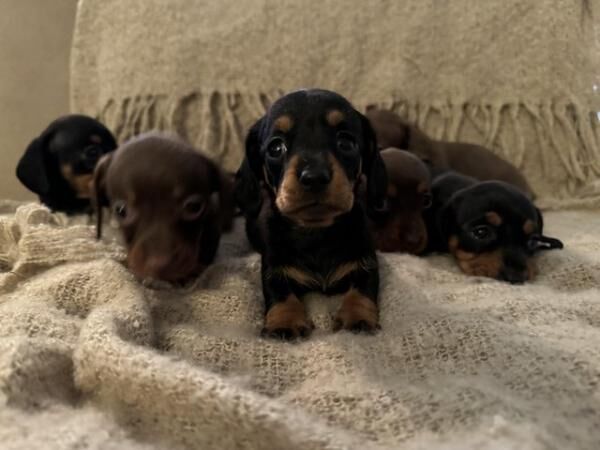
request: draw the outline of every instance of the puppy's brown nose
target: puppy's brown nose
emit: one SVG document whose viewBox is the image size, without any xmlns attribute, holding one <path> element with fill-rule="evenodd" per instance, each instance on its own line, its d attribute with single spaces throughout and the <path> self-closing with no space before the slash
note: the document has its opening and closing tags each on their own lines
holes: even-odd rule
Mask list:
<svg viewBox="0 0 600 450">
<path fill-rule="evenodd" d="M 305 189 L 314 192 L 320 192 L 324 190 L 331 181 L 331 175 L 330 171 L 325 168 L 306 168 L 302 170 L 299 178 L 300 182 Z"/>
<path fill-rule="evenodd" d="M 167 255 L 152 255 L 146 258 L 144 265 L 144 272 L 150 275 L 155 277 L 162 273 L 169 264 L 171 262 L 171 258 Z"/>
</svg>

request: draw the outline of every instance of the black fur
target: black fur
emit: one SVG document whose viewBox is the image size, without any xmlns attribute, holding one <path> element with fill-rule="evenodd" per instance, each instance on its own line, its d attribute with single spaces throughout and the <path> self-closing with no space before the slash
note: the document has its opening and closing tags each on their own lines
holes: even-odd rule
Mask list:
<svg viewBox="0 0 600 450">
<path fill-rule="evenodd" d="M 378 151 L 374 132 L 365 117 L 353 108 L 347 100 L 335 93 L 323 90 L 310 90 L 291 93 L 274 103 L 266 115 L 252 126 L 246 140 L 246 156 L 236 176 L 235 198 L 246 219 L 246 228 L 249 240 L 262 257 L 262 280 L 266 311 L 293 293 L 299 298 L 308 292 L 318 290 L 326 294 L 344 293 L 352 287 L 377 304 L 379 278 L 375 250 L 366 223 L 365 211 L 356 199 L 350 209 L 336 217 L 330 225 L 318 227 L 302 226 L 281 212 L 275 201 L 285 172 L 292 157 L 297 156 L 299 161 L 297 171 L 298 180 L 306 167 L 325 173 L 332 173 L 328 158 L 333 157 L 339 164 L 356 191 L 362 175 L 367 178 L 367 205 L 374 210 L 384 207 L 387 182 L 385 167 Z M 308 287 L 291 279 L 278 276 L 277 271 L 280 267 L 292 266 L 317 277 L 325 277 L 342 264 L 361 260 L 365 265 L 329 286 Z M 285 157 L 276 159 L 266 154 L 274 139 L 283 139 L 287 145 Z M 292 116 L 294 125 L 287 133 L 274 129 L 274 121 L 283 114 Z M 345 119 L 335 127 L 327 123 L 324 116 L 332 109 L 342 111 Z M 350 137 L 356 148 L 356 153 L 351 145 L 345 154 L 339 147 L 339 133 Z"/>
<path fill-rule="evenodd" d="M 503 268 L 497 277 L 506 281 L 519 283 L 526 280 L 525 268 L 527 259 L 534 255 L 538 250 L 564 248 L 560 240 L 543 235 L 543 220 L 542 213 L 522 191 L 507 183 L 499 181 L 491 181 L 479 182 L 472 178 L 450 171 L 438 175 L 432 182 L 433 205 L 425 213 L 429 241 L 428 251 L 449 252 L 449 239 L 454 235 L 458 240 L 459 248 L 469 253 L 478 254 L 500 250 L 502 256 Z M 481 226 L 490 227 L 494 239 L 480 239 L 475 237 L 472 230 Z M 498 226 L 492 225 L 484 218 L 488 212 L 496 212 L 502 219 L 502 224 Z M 535 231 L 529 235 L 524 232 L 523 226 L 528 219 L 535 224 Z"/>
<path fill-rule="evenodd" d="M 66 115 L 54 121 L 36 138 L 30 143 L 16 168 L 16 175 L 23 185 L 39 196 L 40 201 L 53 210 L 66 212 L 70 214 L 90 211 L 90 200 L 85 198 L 78 198 L 77 194 L 62 174 L 60 169 L 60 165 L 69 165 L 74 175 L 92 174 L 96 163 L 104 154 L 114 150 L 117 146 L 115 139 L 109 130 L 99 122 L 89 117 L 81 115 Z M 91 136 L 97 136 L 101 141 L 91 140 Z"/>
</svg>

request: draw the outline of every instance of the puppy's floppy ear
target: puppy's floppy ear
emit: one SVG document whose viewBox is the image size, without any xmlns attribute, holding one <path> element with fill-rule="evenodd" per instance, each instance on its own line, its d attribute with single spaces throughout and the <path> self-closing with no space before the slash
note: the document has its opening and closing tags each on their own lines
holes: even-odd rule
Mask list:
<svg viewBox="0 0 600 450">
<path fill-rule="evenodd" d="M 240 167 L 235 176 L 234 196 L 237 204 L 240 209 L 245 215 L 256 216 L 259 214 L 263 199 L 261 191 L 261 185 L 264 180 L 263 166 L 260 155 L 260 147 L 262 142 L 261 135 L 265 120 L 264 116 L 254 124 L 250 129 L 246 138 L 245 145 L 245 157 Z"/>
<path fill-rule="evenodd" d="M 235 205 L 234 207 L 233 190 L 234 178 L 233 174 L 227 173 L 212 163 L 212 188 L 213 192 L 217 192 L 219 197 L 219 212 L 220 226 L 222 231 L 229 231 L 232 229 Z"/>
<path fill-rule="evenodd" d="M 539 233 L 532 235 L 529 240 L 528 243 L 530 250 L 535 251 L 543 250 L 560 249 L 564 248 L 563 242 L 558 239 L 550 237 L 543 235 L 543 217 L 541 212 L 537 207 L 536 209 L 538 220 L 537 219 Z"/>
<path fill-rule="evenodd" d="M 363 115 L 359 113 L 361 121 L 361 126 L 363 134 L 362 157 L 362 172 L 367 178 L 367 209 L 376 212 L 384 211 L 387 207 L 387 202 L 386 197 L 388 181 L 386 168 L 378 149 L 376 137 L 368 119 Z"/>
<path fill-rule="evenodd" d="M 100 239 L 102 232 L 102 224 L 103 220 L 102 213 L 103 207 L 110 207 L 110 201 L 108 197 L 106 183 L 106 178 L 109 167 L 112 161 L 113 153 L 108 153 L 99 160 L 94 170 L 92 188 L 92 203 L 97 217 L 96 228 L 97 232 L 96 235 L 97 239 Z"/>
<path fill-rule="evenodd" d="M 26 149 L 24 154 L 19 161 L 16 170 L 16 176 L 24 186 L 33 192 L 41 196 L 47 195 L 50 190 L 50 186 L 47 173 L 46 160 L 45 154 L 47 141 L 47 134 L 45 131 L 41 136 L 33 140 Z"/>
</svg>

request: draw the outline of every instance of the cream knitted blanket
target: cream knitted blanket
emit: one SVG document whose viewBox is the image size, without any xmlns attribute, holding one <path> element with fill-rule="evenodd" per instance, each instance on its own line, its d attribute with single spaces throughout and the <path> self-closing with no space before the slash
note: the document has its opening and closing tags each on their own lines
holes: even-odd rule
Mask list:
<svg viewBox="0 0 600 450">
<path fill-rule="evenodd" d="M 495 0 L 411 1 L 259 0 L 80 0 L 72 57 L 72 109 L 101 117 L 121 140 L 150 128 L 175 130 L 232 171 L 238 167 L 242 154 L 242 142 L 249 125 L 264 113 L 265 107 L 284 92 L 302 87 L 325 87 L 341 92 L 362 109 L 370 103 L 393 109 L 418 124 L 436 138 L 482 143 L 522 168 L 545 206 L 600 205 L 600 125 L 595 112 L 600 110 L 600 92 L 594 94 L 593 83 L 600 84 L 600 51 L 592 30 L 600 15 L 600 0 Z"/>
<path fill-rule="evenodd" d="M 539 259 L 541 275 L 535 282 L 520 286 L 463 276 L 447 256 L 420 258 L 403 255 L 380 254 L 382 331 L 374 337 L 330 332 L 330 313 L 338 300 L 314 295 L 308 298 L 309 311 L 318 328 L 307 342 L 292 344 L 258 338 L 263 315 L 258 256 L 249 252 L 240 225 L 225 239 L 217 262 L 191 286 L 183 288 L 140 286 L 122 265 L 124 250 L 112 236 L 98 243 L 84 218 L 71 222 L 37 204 L 17 205 L 1 203 L 0 226 L 0 449 L 202 448 L 207 449 L 336 449 L 348 448 L 467 449 L 597 449 L 600 438 L 600 233 L 600 217 L 592 212 L 552 212 L 547 215 L 548 233 L 564 238 L 566 250 L 544 253 Z"/>
</svg>

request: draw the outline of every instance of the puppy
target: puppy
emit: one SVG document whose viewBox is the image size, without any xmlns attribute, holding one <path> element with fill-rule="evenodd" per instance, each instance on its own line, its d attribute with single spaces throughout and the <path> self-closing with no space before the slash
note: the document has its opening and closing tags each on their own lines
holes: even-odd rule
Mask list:
<svg viewBox="0 0 600 450">
<path fill-rule="evenodd" d="M 89 117 L 81 115 L 67 115 L 54 121 L 36 138 L 30 143 L 16 168 L 16 175 L 23 185 L 39 196 L 40 201 L 53 210 L 72 214 L 90 211 L 91 182 L 95 165 L 102 156 L 114 150 L 117 146 L 115 139 L 109 130 L 99 122 Z"/>
<path fill-rule="evenodd" d="M 233 215 L 232 183 L 213 162 L 182 141 L 159 134 L 149 133 L 133 139 L 118 148 L 116 152 L 104 156 L 98 164 L 94 174 L 94 189 L 97 214 L 97 237 L 100 238 L 102 230 L 102 207 L 109 207 L 119 223 L 128 249 L 127 264 L 131 271 L 140 279 L 156 279 L 172 282 L 183 282 L 199 273 L 214 260 L 222 231 L 230 229 Z"/>
<path fill-rule="evenodd" d="M 434 168 L 444 171 L 451 170 L 474 178 L 481 181 L 494 180 L 503 181 L 513 185 L 520 189 L 530 198 L 534 197 L 533 191 L 524 177 L 516 167 L 484 147 L 470 143 L 437 141 L 430 138 L 415 125 L 408 123 L 393 112 L 369 107 L 366 114 L 376 134 L 378 142 L 381 148 L 392 147 L 409 150 Z"/>
<path fill-rule="evenodd" d="M 541 213 L 522 191 L 507 183 L 499 181 L 479 182 L 475 179 L 452 172 L 448 172 L 434 179 L 432 185 L 433 205 L 425 214 L 428 230 L 429 240 L 428 251 L 450 252 L 454 256 L 460 268 L 469 275 L 489 277 L 514 283 L 522 283 L 534 278 L 536 270 L 532 257 L 540 250 L 564 248 L 560 240 L 543 235 L 543 219 Z"/>
<path fill-rule="evenodd" d="M 430 190 L 431 178 L 427 166 L 417 157 L 412 153 L 394 148 L 387 148 L 380 153 L 386 168 L 388 180 L 387 195 L 387 210 L 378 215 L 371 215 L 370 221 L 375 243 L 377 249 L 384 252 L 403 252 L 417 255 L 425 250 L 427 243 L 427 231 L 422 212 L 431 205 L 431 194 Z"/>
<path fill-rule="evenodd" d="M 311 291 L 319 291 L 328 295 L 343 294 L 342 304 L 334 319 L 334 329 L 373 332 L 378 328 L 378 298 L 379 280 L 377 259 L 363 208 L 355 196 L 362 173 L 367 179 L 366 193 L 368 206 L 376 211 L 384 208 L 387 185 L 385 167 L 378 152 L 375 136 L 367 120 L 342 96 L 326 90 L 313 89 L 293 92 L 277 100 L 263 117 L 254 124 L 247 135 L 245 158 L 238 172 L 235 191 L 238 203 L 246 218 L 249 239 L 262 256 L 262 283 L 266 310 L 263 336 L 291 339 L 308 336 L 313 328 L 301 300 L 303 295 Z"/>
</svg>

